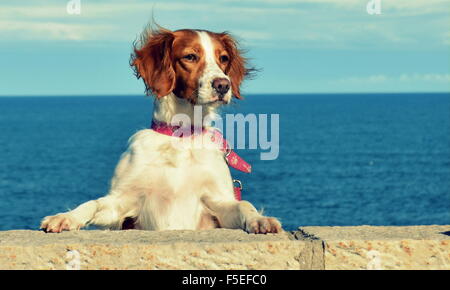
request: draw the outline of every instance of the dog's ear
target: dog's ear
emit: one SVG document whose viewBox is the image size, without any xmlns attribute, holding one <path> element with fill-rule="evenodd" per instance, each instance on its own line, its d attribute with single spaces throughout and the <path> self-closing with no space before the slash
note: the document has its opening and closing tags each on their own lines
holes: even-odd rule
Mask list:
<svg viewBox="0 0 450 290">
<path fill-rule="evenodd" d="M 135 42 L 134 51 L 131 56 L 130 63 L 134 71 L 137 78 L 142 78 L 146 87 L 146 94 L 148 95 L 152 94 L 159 98 L 167 95 L 174 90 L 176 78 L 172 63 L 172 45 L 174 37 L 172 32 L 162 28 L 156 30 L 146 29 L 142 35 L 138 46 Z"/>
<path fill-rule="evenodd" d="M 232 90 L 233 95 L 240 100 L 242 98 L 240 94 L 240 86 L 245 77 L 249 75 L 254 69 L 250 68 L 246 68 L 247 62 L 243 55 L 243 51 L 239 50 L 237 41 L 230 35 L 226 32 L 220 33 L 220 38 L 223 44 L 229 55 L 230 59 L 228 66 L 224 72 L 230 77 Z"/>
</svg>

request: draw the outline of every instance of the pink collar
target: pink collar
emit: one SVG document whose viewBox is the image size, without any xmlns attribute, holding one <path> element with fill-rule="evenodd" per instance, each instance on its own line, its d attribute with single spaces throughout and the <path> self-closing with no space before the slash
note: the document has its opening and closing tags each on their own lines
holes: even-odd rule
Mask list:
<svg viewBox="0 0 450 290">
<path fill-rule="evenodd" d="M 251 166 L 246 162 L 230 148 L 228 143 L 219 130 L 215 129 L 196 128 L 192 126 L 191 129 L 191 134 L 194 135 L 201 133 L 202 135 L 208 132 L 212 132 L 211 140 L 219 145 L 224 153 L 228 165 L 240 171 L 247 173 L 251 173 Z M 174 132 L 181 128 L 180 126 L 173 126 L 166 123 L 153 120 L 152 122 L 151 129 L 159 133 L 164 135 L 173 136 Z M 182 137 L 190 137 L 191 135 L 186 136 L 179 136 Z"/>
<path fill-rule="evenodd" d="M 156 120 L 152 120 L 151 129 L 161 134 L 176 137 L 173 134 L 182 127 L 180 126 L 173 126 L 164 122 L 161 122 Z M 206 129 L 202 127 L 197 127 L 191 126 L 190 130 L 190 134 L 186 136 L 179 136 L 182 137 L 189 137 L 193 135 L 195 135 L 202 134 L 206 132 Z"/>
<path fill-rule="evenodd" d="M 225 160 L 229 166 L 237 170 L 247 173 L 251 173 L 251 165 L 245 161 L 237 154 L 232 150 L 220 131 L 216 129 L 197 128 L 191 125 L 191 134 L 194 135 L 201 133 L 202 135 L 208 132 L 212 132 L 211 137 L 212 141 L 220 146 L 221 150 L 224 154 Z M 154 120 L 152 122 L 151 129 L 161 134 L 169 136 L 173 136 L 174 132 L 181 128 L 180 126 L 172 126 L 172 125 Z M 241 193 L 242 185 L 239 180 L 232 180 L 236 183 L 239 183 L 239 187 L 234 187 L 235 196 L 237 200 L 241 200 Z M 179 136 L 182 137 L 190 137 L 191 135 L 187 136 Z"/>
</svg>

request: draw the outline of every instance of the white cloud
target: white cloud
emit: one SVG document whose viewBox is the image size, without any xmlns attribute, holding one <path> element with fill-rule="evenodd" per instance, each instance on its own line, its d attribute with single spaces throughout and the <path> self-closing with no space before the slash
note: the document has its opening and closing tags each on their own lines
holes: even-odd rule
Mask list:
<svg viewBox="0 0 450 290">
<path fill-rule="evenodd" d="M 2 5 L 0 12 L 0 18 L 3 19 L 31 18 L 38 18 L 42 19 L 55 18 L 61 18 L 67 16 L 66 7 L 65 5 L 39 6 L 41 5 L 20 6 Z"/>
<path fill-rule="evenodd" d="M 386 75 L 382 74 L 376 74 L 378 75 L 374 75 L 359 77 L 361 76 L 355 76 L 347 77 L 339 79 L 334 82 L 341 83 L 380 83 L 384 82 L 389 79 Z"/>
<path fill-rule="evenodd" d="M 450 37 L 447 29 L 449 9 L 446 4 L 447 0 L 382 0 L 382 16 L 371 16 L 366 13 L 365 6 L 369 0 L 260 0 L 184 1 L 154 1 L 150 2 L 141 0 L 121 1 L 93 1 L 81 0 L 82 9 L 81 15 L 68 15 L 66 11 L 67 0 L 50 1 L 9 1 L 10 4 L 0 4 L 0 41 L 8 41 L 22 39 L 69 39 L 84 40 L 101 39 L 119 41 L 131 41 L 151 18 L 153 9 L 156 22 L 174 29 L 187 27 L 202 28 L 221 31 L 228 30 L 254 45 L 272 46 L 281 44 L 288 47 L 333 48 L 341 49 L 377 47 L 389 48 L 414 49 L 444 46 L 450 46 Z M 436 13 L 447 13 L 447 18 L 442 16 L 416 19 L 410 15 Z"/>
<path fill-rule="evenodd" d="M 38 22 L 16 21 L 0 21 L 0 32 L 3 37 L 14 37 L 15 39 L 36 40 L 87 40 L 102 39 L 105 35 L 113 31 L 113 27 L 106 25 L 71 24 L 52 22 Z"/>
<path fill-rule="evenodd" d="M 251 7 L 231 6 L 227 6 L 223 3 L 211 1 L 186 3 L 179 1 L 153 1 L 150 3 L 145 1 L 101 2 L 89 2 L 81 1 L 81 15 L 72 15 L 72 17 L 93 18 L 110 18 L 118 15 L 138 13 L 144 11 L 175 11 L 188 12 L 186 11 L 200 12 L 219 13 L 223 15 L 225 10 L 227 15 L 231 13 L 248 14 L 295 14 L 302 12 L 297 9 L 278 7 L 261 7 L 257 6 Z M 66 4 L 68 3 L 63 1 L 59 4 L 44 5 L 32 2 L 28 6 L 6 5 L 2 5 L 0 12 L 0 18 L 30 17 L 36 19 L 41 18 L 65 18 L 70 17 L 66 10 Z"/>
<path fill-rule="evenodd" d="M 407 0 L 381 0 L 382 5 L 387 9 L 406 10 L 415 10 L 419 12 L 426 13 L 434 13 L 438 11 L 444 11 L 449 9 L 448 0 L 413 0 L 415 1 Z"/>
<path fill-rule="evenodd" d="M 260 3 L 275 5 L 280 6 L 284 5 L 299 4 L 317 4 L 321 5 L 325 4 L 330 5 L 345 6 L 349 7 L 361 5 L 361 3 L 368 3 L 360 0 L 247 0 L 244 2 L 254 3 L 258 2 L 256 3 L 262 4 Z M 222 2 L 242 2 L 242 0 L 222 0 Z"/>
<path fill-rule="evenodd" d="M 450 74 L 442 74 L 430 73 L 428 74 L 404 74 L 400 75 L 399 80 L 404 82 L 417 81 L 433 82 L 444 83 L 450 83 Z"/>
<path fill-rule="evenodd" d="M 141 1 L 119 2 L 91 2 L 81 1 L 81 15 L 71 15 L 67 13 L 66 8 L 67 1 L 63 1 L 58 4 L 51 1 L 49 5 L 42 5 L 42 3 L 29 2 L 29 5 L 1 5 L 0 14 L 0 36 L 3 40 L 26 39 L 90 40 L 95 39 L 128 40 L 141 32 L 131 26 L 129 20 L 134 20 L 140 17 L 145 20 L 140 23 L 138 30 L 144 27 L 146 21 L 150 21 L 153 10 L 156 16 L 161 15 L 173 14 L 174 19 L 165 22 L 176 23 L 176 21 L 187 22 L 189 17 L 210 24 L 214 22 L 228 19 L 216 17 L 223 14 L 223 8 L 220 3 L 214 2 L 202 3 L 170 2 L 154 2 L 150 3 Z M 284 14 L 293 15 L 301 12 L 286 8 L 232 7 L 227 7 L 227 13 L 231 15 L 247 15 L 241 19 L 248 20 L 248 15 L 257 15 Z M 271 34 L 257 29 L 239 29 L 233 30 L 241 32 L 243 37 L 256 40 L 266 40 L 271 38 Z M 179 15 L 185 15 L 184 19 Z"/>
<path fill-rule="evenodd" d="M 380 84 L 388 82 L 419 82 L 442 83 L 450 83 L 450 74 L 429 73 L 425 74 L 417 74 L 419 73 L 409 74 L 405 73 L 400 75 L 394 76 L 389 76 L 384 74 L 380 74 L 365 76 L 354 76 L 342 78 L 332 83 L 356 84 L 354 83 L 367 84 Z"/>
<path fill-rule="evenodd" d="M 414 10 L 419 14 L 441 12 L 446 9 L 449 10 L 448 0 L 380 0 L 382 8 L 386 13 L 396 11 Z M 332 8 L 338 7 L 353 10 L 361 10 L 365 13 L 366 4 L 371 0 L 246 0 L 245 3 L 252 3 L 265 4 L 280 7 L 286 6 L 312 4 Z M 222 0 L 222 2 L 231 3 L 239 3 L 243 0 Z"/>
<path fill-rule="evenodd" d="M 233 35 L 239 35 L 239 38 L 249 40 L 267 40 L 272 38 L 272 36 L 270 33 L 254 30 L 247 30 L 237 29 L 233 31 Z"/>
</svg>

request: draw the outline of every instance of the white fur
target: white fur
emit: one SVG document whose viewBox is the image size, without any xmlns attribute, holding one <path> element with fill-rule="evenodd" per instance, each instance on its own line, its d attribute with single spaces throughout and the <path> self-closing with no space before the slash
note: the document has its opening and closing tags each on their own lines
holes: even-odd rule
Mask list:
<svg viewBox="0 0 450 290">
<path fill-rule="evenodd" d="M 131 217 L 136 220 L 135 228 L 149 230 L 200 229 L 214 228 L 216 219 L 221 227 L 232 228 L 240 228 L 254 233 L 277 232 L 282 229 L 277 219 L 262 217 L 248 201 L 235 201 L 231 175 L 220 148 L 213 146 L 209 133 L 191 138 L 203 138 L 203 142 L 210 145 L 199 148 L 198 147 L 174 146 L 183 139 L 158 133 L 150 129 L 139 131 L 130 138 L 128 150 L 122 155 L 116 168 L 109 192 L 106 196 L 93 201 L 89 201 L 68 212 L 46 217 L 42 221 L 41 227 L 49 232 L 59 232 L 63 230 L 74 230 L 91 224 L 112 229 L 120 229 L 125 218 Z M 185 113 L 192 119 L 194 108 L 191 103 L 172 94 L 155 101 L 153 118 L 161 122 L 169 123 L 176 114 Z M 204 32 L 199 32 L 207 59 L 207 70 L 200 80 L 207 83 L 215 77 L 223 77 L 224 73 L 220 70 L 212 57 L 212 45 L 208 35 Z M 217 105 L 210 104 L 203 106 L 204 115 L 214 111 Z M 213 96 L 212 90 L 203 86 L 202 97 Z"/>
<path fill-rule="evenodd" d="M 216 92 L 212 87 L 212 83 L 214 79 L 219 78 L 225 78 L 230 81 L 229 77 L 221 70 L 217 63 L 215 59 L 215 55 L 214 48 L 211 38 L 206 31 L 198 31 L 199 38 L 205 55 L 206 66 L 203 75 L 199 79 L 199 83 L 198 104 L 207 103 L 212 101 L 217 100 L 218 96 Z M 232 95 L 231 89 L 224 95 L 224 100 L 227 104 L 230 102 Z"/>
</svg>

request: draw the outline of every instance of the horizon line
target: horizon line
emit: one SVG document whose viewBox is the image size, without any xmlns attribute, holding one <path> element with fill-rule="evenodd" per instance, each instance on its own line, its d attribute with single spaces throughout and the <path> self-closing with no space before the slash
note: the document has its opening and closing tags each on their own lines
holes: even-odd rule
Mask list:
<svg viewBox="0 0 450 290">
<path fill-rule="evenodd" d="M 296 95 L 382 95 L 391 94 L 395 95 L 416 94 L 450 94 L 450 91 L 423 91 L 417 92 L 310 92 L 288 93 L 252 93 L 244 94 L 244 96 L 271 95 L 289 96 Z M 34 97 L 38 98 L 43 97 L 131 97 L 153 97 L 152 95 L 138 94 L 133 93 L 131 94 L 69 94 L 65 94 L 57 95 L 59 94 L 40 95 L 0 95 L 0 98 L 13 98 L 17 97 L 19 98 Z"/>
</svg>

